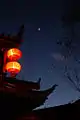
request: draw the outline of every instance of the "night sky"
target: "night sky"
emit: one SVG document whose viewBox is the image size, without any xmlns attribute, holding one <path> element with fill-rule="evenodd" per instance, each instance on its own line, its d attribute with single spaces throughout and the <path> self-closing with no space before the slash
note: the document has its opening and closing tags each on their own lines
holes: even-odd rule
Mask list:
<svg viewBox="0 0 80 120">
<path fill-rule="evenodd" d="M 5 32 L 5 34 L 9 33 L 13 34 L 13 35 L 17 33 L 19 27 L 23 24 L 25 25 L 25 31 L 23 39 L 24 41 L 22 45 L 21 44 L 21 49 L 23 53 L 23 57 L 20 61 L 22 65 L 22 70 L 18 77 L 21 79 L 35 81 L 37 81 L 40 76 L 42 78 L 41 85 L 41 90 L 46 89 L 50 87 L 54 84 L 58 84 L 59 85 L 56 90 L 56 91 L 52 93 L 47 101 L 44 106 L 45 107 L 53 106 L 67 103 L 71 101 L 72 100 L 76 100 L 79 96 L 79 92 L 76 91 L 73 86 L 69 83 L 64 75 L 64 65 L 67 63 L 62 59 L 61 55 L 61 51 L 56 43 L 57 40 L 59 40 L 63 39 L 63 36 L 67 36 L 68 38 L 72 38 L 73 36 L 71 33 L 71 23 L 70 25 L 67 23 L 63 23 L 62 18 L 62 16 L 68 13 L 73 7 L 75 3 L 74 4 L 71 2 L 67 0 L 56 0 L 51 2 L 50 0 L 42 0 L 43 2 L 36 0 L 21 0 L 23 1 L 17 0 L 12 0 L 14 1 L 8 0 L 4 0 L 0 2 L 0 32 Z M 79 31 L 80 22 L 76 22 L 74 26 L 76 37 L 73 39 L 76 40 L 80 38 Z M 67 61 L 67 62 L 71 67 L 75 66 L 73 59 L 72 58 Z M 41 29 L 39 31 L 38 27 L 39 28 Z"/>
</svg>

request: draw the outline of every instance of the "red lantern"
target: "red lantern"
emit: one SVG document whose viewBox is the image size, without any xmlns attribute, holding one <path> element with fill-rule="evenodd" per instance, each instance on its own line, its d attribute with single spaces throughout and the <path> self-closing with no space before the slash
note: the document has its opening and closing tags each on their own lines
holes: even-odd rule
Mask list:
<svg viewBox="0 0 80 120">
<path fill-rule="evenodd" d="M 22 53 L 19 49 L 15 48 L 13 48 L 7 51 L 7 55 L 8 59 L 12 61 L 16 61 L 20 59 L 22 55 Z"/>
<path fill-rule="evenodd" d="M 8 62 L 5 67 L 6 70 L 10 73 L 18 74 L 19 73 L 21 69 L 21 65 L 17 62 Z"/>
</svg>

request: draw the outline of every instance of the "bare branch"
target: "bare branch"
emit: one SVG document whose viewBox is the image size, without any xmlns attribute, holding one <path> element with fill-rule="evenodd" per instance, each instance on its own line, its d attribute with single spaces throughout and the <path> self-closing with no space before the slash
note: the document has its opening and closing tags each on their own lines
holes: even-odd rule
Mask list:
<svg viewBox="0 0 80 120">
<path fill-rule="evenodd" d="M 74 70 L 77 83 L 78 85 L 80 81 L 77 70 L 75 68 Z"/>
<path fill-rule="evenodd" d="M 70 72 L 69 73 L 68 68 L 69 67 L 65 66 L 65 70 L 66 76 L 68 79 L 73 85 L 78 92 L 80 92 L 80 81 L 79 77 L 77 73 L 77 71 L 78 70 L 74 69 L 75 76 L 75 79 L 72 79 Z"/>
</svg>

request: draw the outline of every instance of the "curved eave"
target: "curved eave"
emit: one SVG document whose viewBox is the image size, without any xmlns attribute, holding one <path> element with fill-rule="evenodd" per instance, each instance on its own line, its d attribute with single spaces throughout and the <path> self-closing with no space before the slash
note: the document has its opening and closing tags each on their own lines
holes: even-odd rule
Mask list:
<svg viewBox="0 0 80 120">
<path fill-rule="evenodd" d="M 27 89 L 34 89 L 39 90 L 40 88 L 40 80 L 39 80 L 36 82 L 27 81 L 21 80 L 14 78 L 9 77 L 5 77 L 4 80 L 4 85 L 5 83 L 8 84 L 13 84 L 15 87 L 16 88 L 20 86 L 21 87 L 22 87 L 23 90 L 24 88 Z M 20 88 L 20 89 L 21 89 L 22 88 Z"/>
<path fill-rule="evenodd" d="M 21 45 L 22 41 L 22 39 L 24 31 L 24 25 L 22 25 L 19 30 L 18 34 L 15 36 L 7 35 L 9 36 L 7 36 L 0 34 L 0 48 L 4 48 L 4 47 L 9 49 L 15 47 L 19 47 Z"/>
<path fill-rule="evenodd" d="M 52 87 L 48 89 L 43 91 L 39 91 L 29 90 L 24 93 L 17 93 L 16 91 L 11 93 L 11 89 L 13 88 L 6 88 L 8 89 L 7 91 L 4 87 L 4 89 L 0 91 L 0 98 L 1 96 L 0 102 L 2 99 L 3 102 L 1 103 L 5 104 L 5 103 L 9 105 L 10 107 L 12 104 L 12 107 L 14 107 L 13 104 L 15 104 L 15 105 L 17 108 L 17 110 L 19 106 L 23 106 L 20 108 L 25 108 L 27 110 L 28 109 L 32 110 L 38 107 L 43 104 L 44 104 L 44 103 L 46 100 L 48 96 L 49 95 L 54 91 L 57 85 L 53 85 Z"/>
</svg>

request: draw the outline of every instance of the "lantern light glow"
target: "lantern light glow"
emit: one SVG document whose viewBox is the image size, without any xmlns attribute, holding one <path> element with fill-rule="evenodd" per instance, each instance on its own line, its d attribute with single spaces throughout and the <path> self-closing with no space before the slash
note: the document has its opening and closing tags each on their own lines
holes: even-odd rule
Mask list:
<svg viewBox="0 0 80 120">
<path fill-rule="evenodd" d="M 21 69 L 21 65 L 17 62 L 8 62 L 5 67 L 6 70 L 11 73 L 15 73 L 15 74 L 19 73 Z"/>
<path fill-rule="evenodd" d="M 19 60 L 21 58 L 22 54 L 22 53 L 19 49 L 15 48 L 11 48 L 13 49 L 9 49 L 7 52 L 7 56 L 9 60 L 14 61 Z"/>
</svg>

